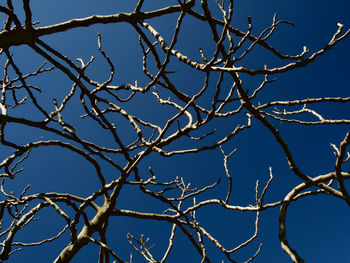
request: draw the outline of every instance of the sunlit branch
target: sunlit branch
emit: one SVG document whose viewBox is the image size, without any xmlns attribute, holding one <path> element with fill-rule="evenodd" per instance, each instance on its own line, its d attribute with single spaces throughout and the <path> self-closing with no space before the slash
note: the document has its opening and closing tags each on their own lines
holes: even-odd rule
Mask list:
<svg viewBox="0 0 350 263">
<path fill-rule="evenodd" d="M 350 35 L 339 22 L 328 44 L 312 53 L 305 45 L 298 55 L 282 54 L 272 41 L 284 24 L 294 26 L 291 22 L 277 19 L 277 12 L 272 18 L 272 22 L 259 29 L 255 20 L 249 16 L 245 24 L 246 30 L 240 30 L 237 25 L 235 1 L 177 0 L 174 4 L 160 3 L 164 7 L 146 11 L 148 1 L 138 0 L 129 12 L 117 12 L 106 15 L 96 14 L 41 26 L 32 20 L 41 12 L 33 11 L 29 0 L 16 1 L 6 0 L 0 7 L 0 12 L 4 19 L 4 28 L 0 30 L 0 54 L 3 58 L 3 75 L 0 80 L 0 141 L 1 147 L 0 182 L 0 260 L 7 260 L 22 250 L 50 243 L 61 250 L 53 257 L 56 263 L 76 261 L 76 255 L 88 244 L 98 245 L 97 261 L 106 263 L 113 259 L 117 262 L 127 262 L 123 259 L 124 242 L 137 256 L 150 263 L 167 262 L 175 257 L 185 262 L 192 260 L 185 255 L 178 256 L 186 241 L 202 263 L 218 262 L 218 255 L 229 262 L 238 262 L 236 255 L 247 248 L 250 253 L 244 255 L 247 262 L 251 262 L 261 253 L 262 243 L 258 244 L 260 225 L 266 211 L 280 208 L 279 223 L 279 237 L 282 248 L 294 262 L 304 262 L 299 253 L 289 244 L 286 233 L 287 209 L 294 202 L 301 202 L 306 197 L 318 198 L 320 194 L 334 197 L 350 205 L 350 197 L 347 189 L 350 135 L 348 131 L 340 144 L 330 144 L 335 157 L 331 172 L 318 176 L 306 172 L 292 143 L 280 128 L 282 124 L 288 128 L 295 124 L 306 130 L 310 126 L 346 128 L 350 123 L 346 110 L 340 110 L 333 116 L 328 108 L 319 106 L 341 107 L 350 105 L 350 98 L 346 96 L 274 100 L 267 91 L 270 83 L 277 81 L 272 75 L 285 73 L 312 63 Z M 240 159 L 245 152 L 251 156 L 253 150 L 269 135 L 279 148 L 286 162 L 281 165 L 302 183 L 296 186 L 285 179 L 290 188 L 283 199 L 275 197 L 276 191 L 285 191 L 272 183 L 278 170 L 269 149 L 264 150 L 270 163 L 269 176 L 263 186 L 256 176 L 255 191 L 236 191 L 251 174 L 249 165 L 256 160 Z M 102 30 L 97 35 L 97 41 L 77 44 L 69 38 L 64 39 L 69 48 L 78 48 L 90 53 L 74 57 L 63 53 L 60 41 L 51 41 L 65 32 L 91 33 L 97 25 L 103 26 L 108 24 L 115 29 L 115 43 L 105 43 L 111 32 Z M 151 234 L 137 233 L 126 224 L 127 237 L 118 237 L 118 245 L 108 240 L 118 225 L 118 219 L 137 223 L 146 229 L 157 221 L 168 226 L 166 233 L 162 233 L 162 252 Z M 243 213 L 252 217 L 251 228 L 242 239 L 230 243 L 215 232 L 218 227 L 230 233 L 235 225 L 221 225 L 221 212 L 239 217 Z M 68 167 L 60 177 L 68 192 L 45 190 L 47 185 L 37 179 L 32 171 L 35 157 L 39 160 L 41 168 L 48 168 L 47 180 L 54 179 L 56 167 L 46 167 L 46 159 L 60 167 L 66 166 L 65 160 L 82 167 Z M 125 56 L 126 62 L 114 52 L 119 40 L 129 35 L 117 30 L 119 24 L 127 25 L 140 49 Z M 23 236 L 34 221 L 40 226 L 47 224 L 55 230 L 47 237 L 26 241 Z M 167 166 L 173 159 L 199 157 L 200 177 L 197 184 L 192 172 L 180 161 L 174 166 Z M 183 33 L 191 29 L 192 22 L 205 30 L 205 41 L 189 38 Z M 261 50 L 271 56 L 264 61 L 256 61 L 255 66 L 248 66 L 250 56 Z M 216 162 L 204 155 L 212 149 L 218 160 L 223 159 L 220 169 L 205 169 Z M 204 223 L 208 213 L 218 213 L 217 222 L 209 227 Z M 131 78 L 120 73 L 119 69 L 132 62 Z M 38 216 L 44 209 L 50 210 L 48 222 Z M 132 209 L 131 196 L 135 196 L 142 206 Z M 55 81 L 68 82 L 68 87 L 56 87 Z M 97 182 L 92 185 L 89 177 L 91 168 Z M 68 154 L 53 155 L 48 148 Z M 37 157 L 41 150 L 47 150 L 45 158 Z M 25 46 L 26 57 L 22 59 L 21 46 Z M 130 253 L 130 263 L 139 259 Z M 240 166 L 244 168 L 244 176 L 237 172 Z M 29 61 L 40 58 L 38 66 Z M 253 197 L 250 204 L 244 201 L 248 196 Z M 197 45 L 197 51 L 192 52 L 192 43 Z M 94 49 L 88 48 L 88 44 L 94 44 Z M 268 63 L 277 61 L 277 67 Z M 85 194 L 77 194 L 82 188 Z"/>
</svg>

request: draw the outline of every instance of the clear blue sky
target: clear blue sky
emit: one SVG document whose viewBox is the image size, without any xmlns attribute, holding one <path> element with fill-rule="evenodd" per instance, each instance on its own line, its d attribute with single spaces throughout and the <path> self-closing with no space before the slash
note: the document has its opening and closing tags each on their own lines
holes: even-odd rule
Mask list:
<svg viewBox="0 0 350 263">
<path fill-rule="evenodd" d="M 345 31 L 350 28 L 349 1 L 335 0 L 324 3 L 316 1 L 237 0 L 235 4 L 233 24 L 243 30 L 247 30 L 247 17 L 251 16 L 255 35 L 271 23 L 273 14 L 277 12 L 279 18 L 293 22 L 295 26 L 282 25 L 270 40 L 283 53 L 299 53 L 305 45 L 312 51 L 322 48 L 337 29 L 336 22 L 344 24 Z M 325 196 L 307 197 L 291 205 L 288 214 L 288 236 L 291 243 L 307 262 L 350 262 L 350 230 L 349 226 L 350 212 L 344 201 Z M 271 165 L 275 177 L 265 201 L 270 202 L 278 201 L 301 181 L 290 172 L 287 162 L 274 138 L 255 119 L 254 128 L 240 135 L 224 146 L 226 152 L 238 148 L 228 163 L 234 180 L 232 202 L 241 205 L 254 204 L 256 179 L 260 180 L 262 186 L 268 179 Z M 132 83 L 137 79 L 142 86 L 147 83 L 142 73 L 140 51 L 137 40 L 137 35 L 128 24 L 98 25 L 42 38 L 72 59 L 81 58 L 86 62 L 92 55 L 97 58 L 88 73 L 101 82 L 108 77 L 108 68 L 97 51 L 97 32 L 102 33 L 103 47 L 115 63 L 116 73 L 114 84 Z M 332 50 L 308 66 L 283 75 L 277 75 L 278 80 L 267 87 L 259 99 L 261 103 L 273 99 L 289 99 L 330 96 L 349 96 L 350 42 L 350 37 L 341 42 Z M 8 188 L 19 192 L 26 184 L 31 184 L 30 193 L 46 191 L 72 192 L 86 197 L 96 190 L 98 182 L 92 168 L 81 159 L 65 150 L 53 147 L 32 151 L 30 160 L 24 163 L 25 170 L 19 179 L 9 182 Z M 303 126 L 292 124 L 277 126 L 289 145 L 298 165 L 310 176 L 315 176 L 333 171 L 335 159 L 329 143 L 340 144 L 350 126 Z M 215 181 L 220 177 L 225 178 L 222 155 L 217 149 L 197 155 L 177 156 L 167 159 L 152 154 L 141 163 L 140 171 L 145 173 L 150 165 L 155 173 L 165 179 L 180 176 L 192 185 L 202 187 Z M 34 20 L 39 20 L 41 26 L 96 14 L 110 14 L 133 11 L 136 1 L 66 1 L 35 0 L 31 2 Z M 110 245 L 126 260 L 132 251 L 135 255 L 135 263 L 144 261 L 136 255 L 126 240 L 126 233 L 130 232 L 137 236 L 142 233 L 151 236 L 151 242 L 156 244 L 152 251 L 163 251 L 167 244 L 163 237 L 169 235 L 169 226 L 161 223 L 144 224 L 134 219 L 116 218 L 111 220 L 108 237 Z M 200 221 L 212 233 L 223 239 L 226 246 L 232 247 L 249 238 L 253 232 L 254 216 L 239 212 L 230 213 L 220 210 L 203 209 L 199 213 Z M 241 262 L 249 258 L 262 241 L 262 250 L 254 262 L 292 262 L 281 249 L 278 238 L 278 207 L 262 213 L 259 237 L 253 244 L 237 253 L 236 259 Z M 189 57 L 199 58 L 198 47 L 210 53 L 213 49 L 208 26 L 185 18 L 186 27 L 180 32 L 179 41 L 176 47 Z M 67 236 L 60 241 L 40 247 L 25 248 L 20 252 L 15 253 L 9 262 L 51 262 L 68 242 Z M 62 99 L 71 86 L 71 82 L 58 73 L 49 73 L 46 77 L 35 80 L 45 91 L 39 97 L 42 102 L 50 102 L 52 98 Z M 18 234 L 18 239 L 36 241 L 57 232 L 65 222 L 52 220 L 51 210 L 40 214 L 41 220 L 48 220 L 45 224 L 33 222 L 30 227 Z M 156 205 L 135 191 L 127 187 L 123 190 L 118 208 L 129 208 L 144 211 L 157 209 Z M 40 65 L 43 60 L 26 47 L 17 47 L 10 50 L 23 71 L 27 73 L 36 65 Z M 157 117 L 161 123 L 168 115 L 149 103 L 150 98 L 137 97 L 137 103 L 127 106 L 131 112 L 148 117 Z M 170 257 L 168 262 L 200 262 L 200 258 L 180 233 L 176 240 L 181 244 Z M 180 73 L 173 81 L 179 85 L 197 89 L 201 86 L 200 75 L 187 68 L 177 68 L 181 64 L 174 62 L 171 66 Z M 23 127 L 13 125 L 10 137 L 21 144 L 31 139 L 46 138 L 47 134 Z M 87 120 L 78 125 L 79 130 L 84 133 L 86 138 L 107 144 L 108 137 L 92 126 L 93 122 Z M 168 16 L 150 22 L 168 41 L 177 16 Z M 340 116 L 350 119 L 350 104 L 335 108 L 334 104 L 327 104 L 319 109 L 329 117 Z M 97 245 L 88 245 L 81 251 L 73 262 L 97 262 Z M 270 59 L 271 54 L 257 51 L 244 62 L 254 66 L 275 62 Z M 225 191 L 227 185 L 223 184 L 203 197 L 214 198 Z M 143 11 L 162 6 L 163 1 L 147 0 Z M 83 108 L 71 105 L 71 121 L 76 121 Z M 110 167 L 106 166 L 104 171 L 108 179 L 119 177 Z M 218 257 L 213 263 L 227 260 L 209 245 L 209 252 Z M 119 131 L 123 139 L 130 140 L 128 127 Z M 19 116 L 30 116 L 26 107 L 15 112 Z M 245 85 L 255 85 L 256 81 L 243 75 Z M 4 158 L 11 150 L 0 147 L 0 157 Z M 231 128 L 236 125 L 228 122 L 220 129 Z M 186 146 L 181 141 L 173 146 L 180 149 Z M 31 111 L 33 118 L 38 114 Z M 170 4 L 178 1 L 164 1 Z"/>
</svg>

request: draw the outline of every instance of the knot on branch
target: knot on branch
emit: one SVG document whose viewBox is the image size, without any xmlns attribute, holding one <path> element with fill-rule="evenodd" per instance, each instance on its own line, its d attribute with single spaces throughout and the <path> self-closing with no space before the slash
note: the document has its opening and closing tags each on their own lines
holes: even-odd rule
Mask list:
<svg viewBox="0 0 350 263">
<path fill-rule="evenodd" d="M 29 44 L 34 43 L 35 37 L 35 30 L 31 29 L 30 29 L 17 28 L 9 31 L 8 30 L 4 30 L 0 32 L 0 48 L 8 48 L 12 46 L 17 46 L 25 44 L 31 45 Z"/>
</svg>

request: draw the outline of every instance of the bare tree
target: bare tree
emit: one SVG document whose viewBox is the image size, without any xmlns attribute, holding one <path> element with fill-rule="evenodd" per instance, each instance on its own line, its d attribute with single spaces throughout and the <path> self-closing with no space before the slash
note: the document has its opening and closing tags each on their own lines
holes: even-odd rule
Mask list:
<svg viewBox="0 0 350 263">
<path fill-rule="evenodd" d="M 141 255 L 145 262 L 166 262 L 174 249 L 182 245 L 176 241 L 176 234 L 184 236 L 201 258 L 201 262 L 219 262 L 210 252 L 214 248 L 222 254 L 227 262 L 237 262 L 236 252 L 248 246 L 256 250 L 244 262 L 250 262 L 258 256 L 262 246 L 254 244 L 258 235 L 260 215 L 269 209 L 280 207 L 279 238 L 282 248 L 294 262 L 305 262 L 286 236 L 286 216 L 290 203 L 307 196 L 324 194 L 341 199 L 350 205 L 350 197 L 344 181 L 350 177 L 343 167 L 350 158 L 347 148 L 350 143 L 350 130 L 339 145 L 331 144 L 336 158 L 333 171 L 315 176 L 308 175 L 298 166 L 287 142 L 278 130 L 279 126 L 296 124 L 301 126 L 350 125 L 350 119 L 325 117 L 326 113 L 319 110 L 318 105 L 349 103 L 350 97 L 312 97 L 293 100 L 265 100 L 264 91 L 274 80 L 273 76 L 306 66 L 325 53 L 350 34 L 349 30 L 344 32 L 343 25 L 339 23 L 329 42 L 320 50 L 311 53 L 306 46 L 297 56 L 284 54 L 270 44 L 270 38 L 281 25 L 292 23 L 273 17 L 271 24 L 257 34 L 253 34 L 254 25 L 250 17 L 247 21 L 247 31 L 234 27 L 234 0 L 223 2 L 187 0 L 179 0 L 163 8 L 147 11 L 142 10 L 145 1 L 139 0 L 132 12 L 90 16 L 45 26 L 33 21 L 30 0 L 23 0 L 23 6 L 14 8 L 12 0 L 0 6 L 0 11 L 6 18 L 0 37 L 1 54 L 4 60 L 0 106 L 0 133 L 2 154 L 8 154 L 1 162 L 1 247 L 0 260 L 7 260 L 15 253 L 51 242 L 59 242 L 60 253 L 51 256 L 55 262 L 70 262 L 88 243 L 99 247 L 99 262 L 133 262 L 134 255 L 124 258 L 117 244 L 109 244 L 108 237 L 118 226 L 114 225 L 114 218 L 136 219 L 146 225 L 156 221 L 169 225 L 169 233 L 163 233 L 167 245 L 163 251 L 152 247 L 152 237 L 133 235 L 133 229 L 128 229 L 129 234 L 119 239 L 127 239 L 136 254 Z M 294 176 L 301 179 L 301 183 L 293 188 L 280 200 L 264 201 L 274 176 L 271 167 L 263 186 L 259 188 L 259 180 L 255 189 L 255 204 L 249 205 L 232 198 L 233 188 L 241 179 L 234 175 L 228 162 L 237 150 L 229 142 L 260 124 L 277 142 Z M 135 81 L 123 85 L 115 76 L 118 61 L 112 60 L 99 33 L 95 44 L 97 56 L 103 58 L 108 76 L 103 82 L 94 76 L 94 56 L 90 60 L 67 56 L 50 42 L 50 37 L 76 29 L 81 29 L 99 24 L 116 24 L 126 23 L 134 30 L 141 57 L 139 65 L 145 75 L 135 75 Z M 95 189 L 87 195 L 62 192 L 35 192 L 29 184 L 16 194 L 10 189 L 15 181 L 19 186 L 34 152 L 48 148 L 71 153 L 93 167 L 96 180 Z M 203 153 L 215 149 L 223 160 L 223 170 L 218 172 L 212 183 L 198 188 L 190 185 L 191 175 L 172 178 L 157 172 L 157 162 L 150 162 L 151 158 L 169 158 Z M 222 210 L 228 213 L 245 212 L 255 216 L 251 236 L 234 246 L 225 244 L 201 223 L 201 213 L 203 209 Z M 206 24 L 212 41 L 197 47 L 200 51 L 193 57 L 180 48 L 181 30 L 194 21 Z M 48 238 L 28 241 L 20 234 L 34 224 L 47 225 L 47 221 L 37 217 L 44 210 L 54 211 L 52 222 L 64 222 L 64 227 Z M 42 65 L 30 71 L 22 66 L 14 52 L 19 45 L 42 59 Z M 124 209 L 120 203 L 126 193 L 124 189 L 151 200 L 143 209 Z M 244 61 L 257 50 L 262 50 L 278 61 L 274 66 L 251 67 Z M 39 80 L 64 78 L 72 83 L 68 90 L 54 90 Z M 160 18 L 166 21 L 177 17 L 171 32 L 161 33 L 153 22 Z M 195 84 L 182 85 L 180 81 L 184 70 L 193 72 Z M 144 114 L 135 108 L 140 104 L 162 114 Z M 75 174 L 62 174 L 60 179 L 68 185 Z M 259 81 L 258 85 L 246 85 L 248 78 L 254 78 Z M 91 136 L 85 123 L 100 134 Z M 10 131 L 14 126 L 22 136 L 13 136 Z M 235 142 L 238 152 L 241 146 L 238 138 Z M 213 192 L 218 187 L 226 191 Z M 253 193 L 247 188 L 247 195 Z M 209 193 L 217 193 L 215 198 Z M 51 228 L 58 229 L 54 223 Z"/>
</svg>

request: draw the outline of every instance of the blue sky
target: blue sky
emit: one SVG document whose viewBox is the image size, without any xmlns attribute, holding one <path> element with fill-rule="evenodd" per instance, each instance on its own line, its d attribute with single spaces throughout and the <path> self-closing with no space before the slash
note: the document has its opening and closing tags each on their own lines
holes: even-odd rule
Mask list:
<svg viewBox="0 0 350 263">
<path fill-rule="evenodd" d="M 235 0 L 233 24 L 242 30 L 247 30 L 247 17 L 251 16 L 255 35 L 271 24 L 273 15 L 277 12 L 279 19 L 291 21 L 296 26 L 282 25 L 269 42 L 283 53 L 299 54 L 305 44 L 313 52 L 326 45 L 337 28 L 336 22 L 344 23 L 344 30 L 350 29 L 349 2 L 344 0 L 336 0 L 323 4 L 318 1 Z M 348 226 L 350 214 L 345 202 L 328 196 L 306 197 L 292 204 L 287 217 L 289 241 L 307 262 L 350 262 L 350 230 Z M 227 153 L 237 147 L 237 151 L 229 160 L 229 168 L 234 181 L 231 201 L 240 205 L 254 204 L 256 179 L 260 179 L 261 188 L 269 178 L 269 166 L 273 169 L 274 179 L 264 201 L 271 202 L 280 200 L 295 186 L 302 182 L 290 170 L 281 149 L 272 136 L 257 120 L 253 120 L 253 128 L 240 134 L 223 147 Z M 108 78 L 108 67 L 97 51 L 97 32 L 101 33 L 104 49 L 115 63 L 116 71 L 114 85 L 120 85 L 138 80 L 140 85 L 146 85 L 148 80 L 142 75 L 141 55 L 136 33 L 130 25 L 124 24 L 98 25 L 43 37 L 42 39 L 72 59 L 81 58 L 86 61 L 95 55 L 95 61 L 87 72 L 99 82 Z M 344 40 L 309 66 L 276 76 L 278 80 L 266 87 L 255 103 L 276 100 L 331 96 L 349 96 L 350 42 L 350 38 Z M 20 178 L 6 182 L 7 189 L 18 193 L 28 184 L 32 185 L 28 193 L 35 193 L 47 191 L 70 192 L 86 197 L 98 189 L 99 183 L 92 167 L 81 158 L 57 146 L 34 150 L 23 164 L 25 169 Z M 289 145 L 297 163 L 304 172 L 313 177 L 334 170 L 335 157 L 329 143 L 340 144 L 350 126 L 304 126 L 274 122 Z M 226 190 L 226 181 L 222 155 L 218 149 L 197 154 L 164 158 L 152 153 L 140 163 L 140 173 L 146 173 L 150 165 L 159 178 L 166 180 L 179 176 L 192 185 L 200 187 L 210 184 L 222 177 L 224 182 L 215 189 L 205 194 L 202 198 L 223 198 Z M 40 20 L 39 27 L 94 14 L 110 14 L 133 11 L 137 1 L 74 1 L 51 1 L 37 0 L 31 2 L 33 20 Z M 137 236 L 143 233 L 152 238 L 150 242 L 156 244 L 152 251 L 159 257 L 166 247 L 170 226 L 159 222 L 146 224 L 134 219 L 112 217 L 108 235 L 109 243 L 126 261 L 132 251 L 135 256 L 135 262 L 144 262 L 132 249 L 126 239 L 126 233 L 130 232 Z M 253 232 L 255 216 L 251 214 L 204 208 L 198 212 L 200 223 L 207 227 L 208 231 L 217 236 L 230 248 L 248 239 Z M 278 238 L 278 207 L 262 212 L 259 236 L 253 244 L 241 250 L 233 258 L 242 263 L 263 243 L 262 250 L 254 262 L 292 262 L 281 249 Z M 181 30 L 176 48 L 188 56 L 199 60 L 199 47 L 209 54 L 214 50 L 208 26 L 186 17 L 184 21 L 186 27 Z M 32 79 L 34 84 L 41 86 L 43 92 L 37 96 L 42 104 L 49 105 L 53 97 L 61 101 L 71 87 L 71 82 L 62 74 L 56 71 Z M 45 210 L 40 216 L 40 220 L 31 224 L 17 235 L 19 240 L 36 241 L 60 231 L 65 222 L 61 219 L 57 220 L 52 210 Z M 9 262 L 51 262 L 70 240 L 66 234 L 57 242 L 40 247 L 26 248 L 12 256 Z M 67 119 L 76 125 L 83 137 L 108 146 L 110 138 L 108 134 L 95 127 L 92 120 L 78 118 L 83 112 L 82 106 L 71 104 L 69 112 L 64 113 Z M 126 104 L 126 108 L 135 115 L 139 114 L 162 124 L 173 113 L 158 106 L 152 95 L 135 96 L 135 102 Z M 179 71 L 171 79 L 177 85 L 190 93 L 198 90 L 203 84 L 203 75 L 172 59 L 169 68 Z M 123 189 L 117 208 L 154 211 L 161 209 L 158 203 L 148 199 L 129 185 Z M 200 257 L 181 233 L 177 232 L 176 240 L 178 244 L 167 262 L 200 262 Z M 55 139 L 52 135 L 19 125 L 13 125 L 8 128 L 8 138 L 22 144 L 30 140 Z M 29 73 L 44 61 L 29 48 L 20 46 L 10 49 L 24 73 Z M 175 15 L 155 19 L 148 22 L 169 41 L 177 18 Z M 350 104 L 338 105 L 329 103 L 318 108 L 327 118 L 350 118 Z M 242 65 L 258 66 L 279 63 L 272 59 L 270 53 L 257 49 L 243 61 Z M 97 245 L 87 245 L 72 262 L 97 262 Z M 245 120 L 240 117 L 213 124 L 211 128 L 217 128 L 219 136 L 239 123 L 243 124 Z M 13 115 L 34 119 L 40 115 L 25 105 L 13 111 Z M 131 143 L 130 130 L 123 120 L 115 119 L 122 139 Z M 176 3 L 178 1 L 153 1 L 145 0 L 144 11 Z M 242 75 L 244 86 L 253 89 L 261 79 Z M 227 261 L 215 248 L 208 243 L 208 253 L 216 258 L 211 262 Z M 103 172 L 110 181 L 119 176 L 110 166 L 104 165 Z M 188 147 L 188 142 L 182 140 L 172 145 L 176 150 Z M 4 158 L 13 151 L 1 145 L 0 157 Z M 210 83 L 214 89 L 216 80 L 214 76 Z M 224 79 L 228 86 L 232 84 L 229 79 Z M 0 58 L 2 64 L 5 58 Z"/>
</svg>

